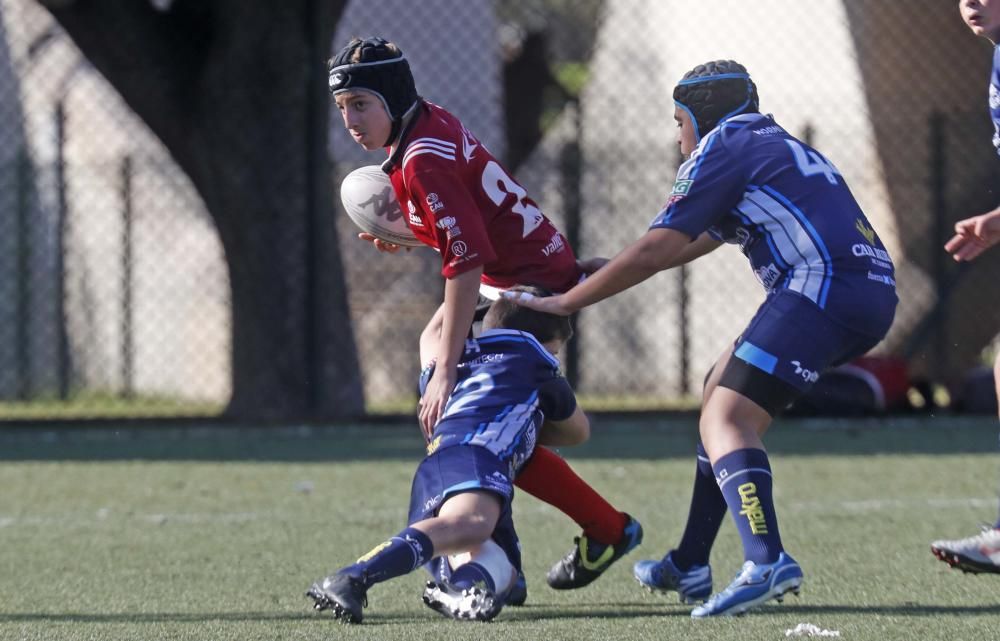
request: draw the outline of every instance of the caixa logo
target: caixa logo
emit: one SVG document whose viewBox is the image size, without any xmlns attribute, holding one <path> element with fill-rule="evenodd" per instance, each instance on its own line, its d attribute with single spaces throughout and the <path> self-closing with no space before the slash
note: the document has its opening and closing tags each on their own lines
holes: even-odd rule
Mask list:
<svg viewBox="0 0 1000 641">
<path fill-rule="evenodd" d="M 815 383 L 819 377 L 819 373 L 802 367 L 800 361 L 791 361 L 791 364 L 795 366 L 795 374 L 802 377 L 806 382 Z"/>
</svg>

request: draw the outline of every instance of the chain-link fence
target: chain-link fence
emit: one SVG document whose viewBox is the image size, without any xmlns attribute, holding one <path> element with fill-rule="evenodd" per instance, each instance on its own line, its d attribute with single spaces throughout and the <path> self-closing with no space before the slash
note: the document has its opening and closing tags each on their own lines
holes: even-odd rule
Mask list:
<svg viewBox="0 0 1000 641">
<path fill-rule="evenodd" d="M 1000 254 L 988 255 L 959 270 L 941 248 L 955 220 L 996 207 L 1000 180 L 986 104 L 991 48 L 967 32 L 953 3 L 923 0 L 903 4 L 842 0 L 694 3 L 683 0 L 426 0 L 348 1 L 330 45 L 334 51 L 352 35 L 381 35 L 399 44 L 409 59 L 421 95 L 455 113 L 507 166 L 583 256 L 612 255 L 641 234 L 666 199 L 680 159 L 674 139 L 672 87 L 685 71 L 709 59 L 736 59 L 748 67 L 759 88 L 762 109 L 819 149 L 837 166 L 895 259 L 901 303 L 893 330 L 878 351 L 907 357 L 914 374 L 947 382 L 978 362 L 1000 328 Z M 233 312 L 228 259 L 203 199 L 173 158 L 37 0 L 0 0 L 0 417 L 212 415 L 225 409 L 233 389 Z M 738 334 L 764 296 L 738 250 L 724 248 L 684 268 L 668 272 L 580 314 L 575 342 L 564 363 L 588 406 L 617 409 L 689 405 L 714 359 Z M 353 332 L 368 411 L 413 411 L 419 332 L 441 300 L 440 260 L 430 249 L 387 257 L 361 241 L 337 202 L 336 225 L 350 308 Z M 336 200 L 336 185 L 349 170 L 384 159 L 353 144 L 335 112 L 329 120 L 329 152 L 334 167 L 326 197 Z M 267 144 L 266 123 L 245 123 L 248 140 Z M 160 0 L 156 9 L 169 14 L 173 2 Z"/>
</svg>

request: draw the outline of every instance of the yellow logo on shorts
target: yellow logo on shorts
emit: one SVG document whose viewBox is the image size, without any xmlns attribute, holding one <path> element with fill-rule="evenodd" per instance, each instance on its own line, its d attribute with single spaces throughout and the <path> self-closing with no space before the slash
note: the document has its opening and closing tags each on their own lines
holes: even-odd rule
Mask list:
<svg viewBox="0 0 1000 641">
<path fill-rule="evenodd" d="M 757 490 L 755 483 L 747 483 L 740 485 L 737 489 L 742 502 L 740 514 L 747 517 L 751 530 L 752 534 L 759 535 L 768 533 L 765 516 L 759 498 L 756 496 Z"/>
<path fill-rule="evenodd" d="M 438 436 L 429 443 L 426 447 L 426 454 L 429 455 L 433 454 L 438 448 L 440 445 L 441 440 L 441 436 Z"/>
<path fill-rule="evenodd" d="M 391 545 L 391 541 L 387 541 L 380 544 L 364 555 L 357 560 L 356 563 L 360 563 L 369 561 L 376 555 L 383 550 L 387 548 Z"/>
</svg>

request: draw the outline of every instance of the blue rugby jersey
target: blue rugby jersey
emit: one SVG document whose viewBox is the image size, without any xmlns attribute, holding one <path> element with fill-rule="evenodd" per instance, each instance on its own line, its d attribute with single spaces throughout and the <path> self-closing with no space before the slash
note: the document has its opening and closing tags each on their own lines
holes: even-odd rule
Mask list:
<svg viewBox="0 0 1000 641">
<path fill-rule="evenodd" d="M 999 155 L 1000 153 L 1000 44 L 994 47 L 993 64 L 991 75 L 989 91 L 989 108 L 994 127 L 993 143 Z"/>
<path fill-rule="evenodd" d="M 893 262 L 836 168 L 822 155 L 784 130 L 772 117 L 754 113 L 732 116 L 704 137 L 680 170 L 668 202 L 651 223 L 651 228 L 672 228 L 695 238 L 706 231 L 718 240 L 739 245 L 759 280 L 768 292 L 786 289 L 802 294 L 843 325 L 863 333 L 881 336 L 897 304 Z"/>
<path fill-rule="evenodd" d="M 534 451 L 539 429 L 544 420 L 565 420 L 576 410 L 576 399 L 569 384 L 559 371 L 559 362 L 532 335 L 515 330 L 493 329 L 485 332 L 477 338 L 467 340 L 465 350 L 457 369 L 457 384 L 437 424 L 427 449 L 429 455 L 443 448 L 461 445 L 471 445 L 485 448 L 510 465 L 511 478 Z M 420 388 L 423 392 L 432 370 L 422 372 Z"/>
</svg>

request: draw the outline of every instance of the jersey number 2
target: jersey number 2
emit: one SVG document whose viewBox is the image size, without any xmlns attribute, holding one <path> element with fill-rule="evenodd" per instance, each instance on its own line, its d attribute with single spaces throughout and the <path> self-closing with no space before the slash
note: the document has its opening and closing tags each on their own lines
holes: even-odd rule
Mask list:
<svg viewBox="0 0 1000 641">
<path fill-rule="evenodd" d="M 487 372 L 479 372 L 458 384 L 452 393 L 452 401 L 447 404 L 441 417 L 454 415 L 476 403 L 494 388 L 493 378 Z"/>
<path fill-rule="evenodd" d="M 523 221 L 523 232 L 522 237 L 526 237 L 533 231 L 540 226 L 543 220 L 543 216 L 539 209 L 527 200 L 527 192 L 510 177 L 499 164 L 491 160 L 484 168 L 482 176 L 482 184 L 485 191 L 494 204 L 500 207 L 509 195 L 515 196 L 516 201 L 511 207 L 512 212 L 522 217 Z"/>
<path fill-rule="evenodd" d="M 803 176 L 809 177 L 816 175 L 821 175 L 825 176 L 829 183 L 834 185 L 838 184 L 837 177 L 840 173 L 833 164 L 814 151 L 808 151 L 798 142 L 787 138 L 785 141 L 791 149 L 798 167 Z"/>
</svg>

